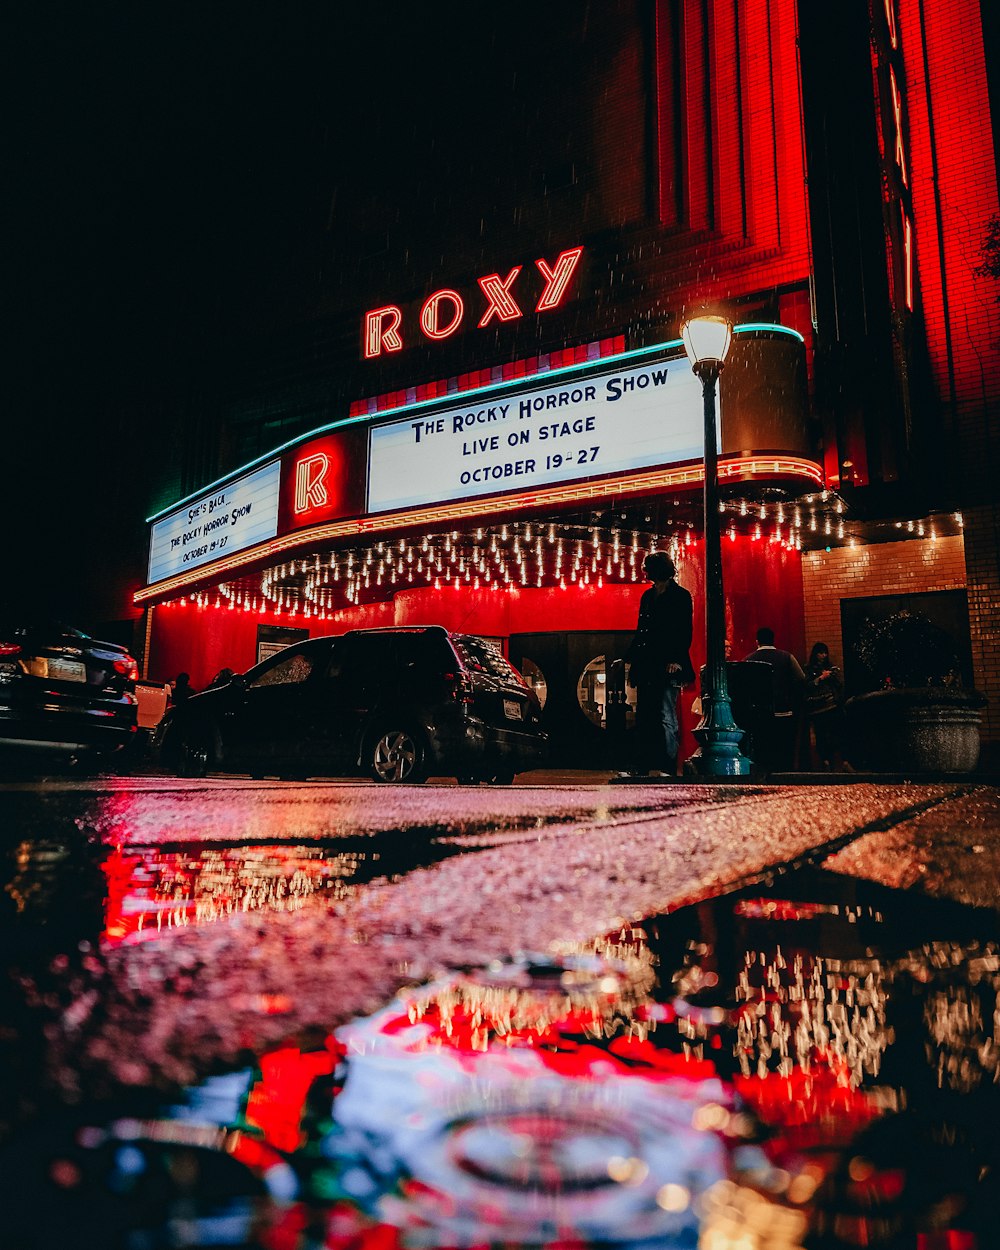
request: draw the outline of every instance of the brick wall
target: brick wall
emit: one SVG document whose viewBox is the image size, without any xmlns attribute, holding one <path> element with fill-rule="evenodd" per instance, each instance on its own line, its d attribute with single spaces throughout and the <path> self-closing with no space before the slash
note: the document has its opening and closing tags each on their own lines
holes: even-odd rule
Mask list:
<svg viewBox="0 0 1000 1250">
<path fill-rule="evenodd" d="M 802 558 L 806 634 L 808 646 L 820 639 L 828 644 L 834 662 L 843 668 L 843 650 L 840 615 L 840 601 L 847 598 L 926 592 L 965 588 L 967 584 L 965 551 L 963 536 L 933 539 L 923 539 L 806 553 Z"/>
<path fill-rule="evenodd" d="M 1000 763 L 1000 571 L 996 554 L 1000 546 L 1000 505 L 988 504 L 965 510 L 965 551 L 973 660 L 976 684 L 989 700 L 984 717 L 984 741 L 994 744 L 994 750 L 989 753 L 991 763 Z"/>
<path fill-rule="evenodd" d="M 808 646 L 820 639 L 828 644 L 834 663 L 843 668 L 840 604 L 842 599 L 966 588 L 966 564 L 963 537 L 922 539 L 806 553 L 802 558 L 806 634 Z"/>
</svg>

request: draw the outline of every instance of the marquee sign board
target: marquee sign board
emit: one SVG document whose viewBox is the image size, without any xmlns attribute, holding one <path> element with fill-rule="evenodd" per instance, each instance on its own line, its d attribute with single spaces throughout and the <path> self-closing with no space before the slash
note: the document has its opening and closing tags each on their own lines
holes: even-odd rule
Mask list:
<svg viewBox="0 0 1000 1250">
<path fill-rule="evenodd" d="M 500 392 L 497 397 L 374 426 L 369 433 L 368 513 L 470 497 L 543 487 L 558 483 L 698 459 L 703 455 L 703 391 L 685 356 L 655 363 L 514 392 Z"/>
<path fill-rule="evenodd" d="M 276 459 L 257 470 L 189 502 L 152 524 L 151 533 L 148 580 L 150 584 L 210 562 L 274 537 L 277 533 L 281 461 Z"/>
</svg>

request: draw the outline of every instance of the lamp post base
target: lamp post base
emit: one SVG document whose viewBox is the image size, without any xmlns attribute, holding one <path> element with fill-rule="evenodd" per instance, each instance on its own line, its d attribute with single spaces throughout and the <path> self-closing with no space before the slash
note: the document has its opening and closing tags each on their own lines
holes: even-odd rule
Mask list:
<svg viewBox="0 0 1000 1250">
<path fill-rule="evenodd" d="M 728 701 L 719 700 L 713 703 L 704 719 L 692 732 L 701 749 L 688 760 L 699 777 L 741 777 L 750 775 L 751 762 L 740 750 L 740 742 L 744 735 L 744 730 L 737 726 L 732 716 Z"/>
</svg>

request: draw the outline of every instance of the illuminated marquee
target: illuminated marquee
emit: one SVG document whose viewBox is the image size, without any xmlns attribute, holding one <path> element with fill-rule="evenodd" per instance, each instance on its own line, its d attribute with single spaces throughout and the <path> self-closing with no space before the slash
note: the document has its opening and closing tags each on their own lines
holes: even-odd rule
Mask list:
<svg viewBox="0 0 1000 1250">
<path fill-rule="evenodd" d="M 675 356 L 657 363 L 596 373 L 578 379 L 500 394 L 497 398 L 474 400 L 426 415 L 411 414 L 370 428 L 367 511 L 380 512 L 514 490 L 538 489 L 565 482 L 699 459 L 703 450 L 703 400 L 701 386 L 684 357 Z"/>
<path fill-rule="evenodd" d="M 443 340 L 458 331 L 464 319 L 465 303 L 458 291 L 443 287 L 429 295 L 420 309 L 419 324 L 423 336 L 432 341 Z M 391 304 L 365 313 L 363 328 L 363 349 L 365 358 L 372 359 L 384 354 L 401 351 L 404 346 L 402 309 Z M 486 326 L 495 318 L 503 323 L 523 317 L 523 311 L 513 291 L 523 266 L 515 266 L 503 279 L 498 272 L 478 278 L 478 285 L 487 303 L 478 323 L 478 329 Z M 542 257 L 534 263 L 544 282 L 544 286 L 535 304 L 535 313 L 551 311 L 559 306 L 565 297 L 584 248 L 580 246 L 562 252 L 552 266 Z"/>
<path fill-rule="evenodd" d="M 148 578 L 150 583 L 200 567 L 274 537 L 278 531 L 278 511 L 281 468 L 280 460 L 274 460 L 255 471 L 195 498 L 156 521 L 151 530 Z"/>
</svg>

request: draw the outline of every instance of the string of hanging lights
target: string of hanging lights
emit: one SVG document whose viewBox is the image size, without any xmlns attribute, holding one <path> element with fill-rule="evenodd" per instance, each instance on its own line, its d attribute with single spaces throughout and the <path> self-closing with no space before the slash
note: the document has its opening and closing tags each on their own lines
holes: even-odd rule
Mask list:
<svg viewBox="0 0 1000 1250">
<path fill-rule="evenodd" d="M 635 525 L 627 513 L 595 514 L 591 522 L 536 520 L 503 521 L 471 529 L 445 529 L 431 533 L 357 541 L 351 546 L 283 561 L 258 572 L 189 594 L 177 602 L 251 612 L 268 612 L 322 618 L 361 604 L 391 599 L 398 592 L 409 589 L 493 591 L 625 585 L 643 581 L 643 558 L 653 550 L 667 550 L 679 568 L 701 536 L 697 522 L 683 513 L 672 517 L 669 511 Z M 821 541 L 844 540 L 844 503 L 835 493 L 824 491 L 794 499 L 722 498 L 719 503 L 724 535 L 733 543 L 740 537 L 779 552 L 798 552 Z"/>
</svg>

